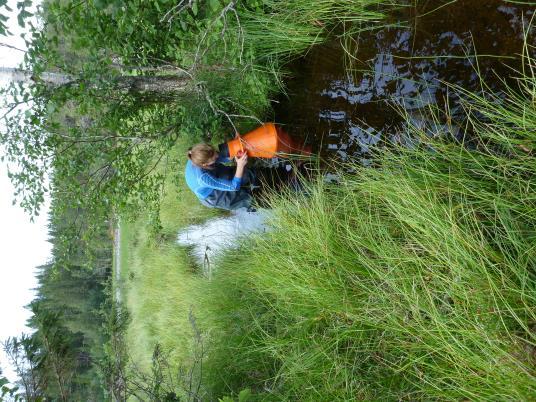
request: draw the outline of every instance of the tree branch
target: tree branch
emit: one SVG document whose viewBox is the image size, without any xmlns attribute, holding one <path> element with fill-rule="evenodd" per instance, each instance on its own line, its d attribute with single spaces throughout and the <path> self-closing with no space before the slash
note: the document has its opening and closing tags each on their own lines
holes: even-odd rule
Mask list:
<svg viewBox="0 0 536 402">
<path fill-rule="evenodd" d="M 188 8 L 191 8 L 193 4 L 193 0 L 188 0 L 188 3 L 184 3 L 187 1 L 185 0 L 181 0 L 178 4 L 171 8 L 160 20 L 160 22 L 164 22 L 167 20 L 168 23 L 172 23 L 170 22 L 183 11 Z"/>
<path fill-rule="evenodd" d="M 4 43 L 1 43 L 0 41 L 0 46 L 3 47 L 9 48 L 15 50 L 25 53 L 27 52 L 27 50 L 21 49 L 17 47 Z"/>
</svg>

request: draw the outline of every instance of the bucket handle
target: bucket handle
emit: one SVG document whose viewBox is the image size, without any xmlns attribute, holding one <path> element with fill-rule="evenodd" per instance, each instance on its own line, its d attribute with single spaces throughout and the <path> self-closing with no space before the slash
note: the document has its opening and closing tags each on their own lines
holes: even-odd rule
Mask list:
<svg viewBox="0 0 536 402">
<path fill-rule="evenodd" d="M 242 138 L 238 132 L 236 132 L 235 137 L 235 139 L 238 139 L 238 143 L 240 144 L 240 151 L 243 152 L 245 151 L 243 143 L 243 139 Z"/>
</svg>

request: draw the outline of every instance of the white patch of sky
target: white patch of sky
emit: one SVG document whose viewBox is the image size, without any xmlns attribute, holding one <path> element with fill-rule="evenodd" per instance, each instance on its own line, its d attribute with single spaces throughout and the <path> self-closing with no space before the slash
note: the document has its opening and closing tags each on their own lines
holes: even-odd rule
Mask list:
<svg viewBox="0 0 536 402">
<path fill-rule="evenodd" d="M 29 333 L 30 329 L 26 327 L 26 321 L 32 314 L 24 307 L 31 302 L 35 295 L 35 290 L 37 283 L 35 276 L 35 268 L 47 262 L 50 257 L 51 245 L 47 241 L 48 236 L 47 232 L 48 204 L 43 208 L 39 216 L 32 223 L 29 216 L 19 206 L 11 204 L 14 198 L 14 190 L 7 176 L 7 167 L 5 163 L 0 163 L 0 301 L 0 342 L 5 341 L 8 337 L 17 336 L 24 332 Z M 13 9 L 7 26 L 14 36 L 0 37 L 0 42 L 23 49 L 25 48 L 24 40 L 19 36 L 24 30 L 18 26 L 16 0 L 8 0 L 8 6 Z M 16 67 L 21 63 L 24 54 L 19 51 L 0 46 L 0 67 Z M 4 352 L 0 349 L 0 363 L 3 373 L 9 380 L 14 381 L 16 377 L 6 358 Z M 0 85 L 5 85 L 6 81 L 0 81 Z M 34 7 L 39 3 L 34 1 Z"/>
</svg>

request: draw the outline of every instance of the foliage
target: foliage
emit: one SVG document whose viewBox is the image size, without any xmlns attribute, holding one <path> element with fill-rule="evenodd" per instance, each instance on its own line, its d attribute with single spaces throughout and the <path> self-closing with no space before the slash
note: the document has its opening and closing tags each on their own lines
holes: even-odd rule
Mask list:
<svg viewBox="0 0 536 402">
<path fill-rule="evenodd" d="M 43 372 L 39 370 L 42 362 L 40 349 L 40 345 L 35 337 L 23 334 L 19 337 L 8 338 L 3 344 L 3 348 L 19 378 L 20 387 L 25 392 L 16 394 L 17 397 L 22 398 L 28 401 L 38 401 L 43 399 L 43 391 L 46 387 L 47 379 Z M 14 394 L 19 388 L 17 385 L 16 390 L 11 390 L 10 396 L 15 396 Z"/>
<path fill-rule="evenodd" d="M 9 384 L 9 380 L 1 374 L 3 373 L 0 368 L 0 397 L 2 401 L 6 400 L 10 400 L 16 402 L 22 400 L 22 395 L 18 392 L 19 388 L 18 386 L 12 387 Z"/>
<path fill-rule="evenodd" d="M 8 17 L 1 13 L 0 14 L 0 36 L 6 36 L 8 33 L 8 29 L 6 23 L 8 19 Z M 4 7 L 8 12 L 12 10 L 7 6 L 7 0 L 4 0 L 0 1 L 0 10 L 1 12 Z"/>
<path fill-rule="evenodd" d="M 32 317 L 29 324 L 35 331 L 32 335 L 23 335 L 9 339 L 4 345 L 7 354 L 16 370 L 21 387 L 24 391 L 24 400 L 37 401 L 47 398 L 66 401 L 74 399 L 83 400 L 94 398 L 100 399 L 103 393 L 101 385 L 95 382 L 95 370 L 93 359 L 98 356 L 100 337 L 98 333 L 98 323 L 94 321 L 91 328 L 83 319 L 71 316 L 73 307 L 61 306 L 66 308 L 67 314 L 60 313 L 60 306 L 54 306 L 53 300 L 46 300 L 41 294 L 41 299 L 31 302 Z M 86 326 L 76 327 L 77 321 Z M 72 306 L 74 301 L 67 299 Z M 55 282 L 62 282 L 57 278 Z M 58 293 L 57 296 L 66 297 Z"/>
<path fill-rule="evenodd" d="M 245 402 L 249 401 L 252 394 L 251 395 L 251 390 L 248 388 L 241 390 L 238 395 L 238 402 Z M 220 402 L 234 402 L 235 400 L 234 398 L 227 396 L 217 400 Z"/>
<path fill-rule="evenodd" d="M 106 353 L 101 361 L 101 372 L 108 381 L 108 388 L 111 392 L 113 398 L 120 400 L 128 400 L 132 397 L 138 400 L 158 402 L 162 401 L 173 402 L 182 400 L 195 401 L 202 401 L 204 393 L 201 386 L 202 361 L 204 356 L 203 339 L 196 326 L 195 319 L 191 311 L 189 315 L 191 325 L 195 335 L 195 347 L 198 354 L 195 364 L 189 369 L 176 364 L 170 358 L 169 354 L 163 350 L 160 344 L 156 343 L 153 349 L 149 371 L 142 367 L 131 356 L 125 340 L 126 329 L 130 321 L 130 316 L 121 305 L 114 303 L 115 308 L 106 313 L 109 339 L 105 346 Z"/>
<path fill-rule="evenodd" d="M 8 0 L 0 0 L 0 36 L 7 36 L 11 35 L 11 34 L 6 23 L 10 17 L 1 13 L 3 8 L 8 14 L 14 11 L 8 5 Z M 23 0 L 17 2 L 17 7 L 18 13 L 17 17 L 18 23 L 21 27 L 25 27 L 25 20 L 33 15 L 27 10 L 32 4 L 32 0 Z"/>
<path fill-rule="evenodd" d="M 357 35 L 360 31 L 377 28 L 385 24 L 386 13 L 391 13 L 396 9 L 409 5 L 404 1 L 352 0 L 343 2 L 332 0 L 295 1 L 281 0 L 264 0 L 261 7 L 262 13 L 257 8 L 247 9 L 240 13 L 241 19 L 241 27 L 244 33 L 244 42 L 249 44 L 255 53 L 264 59 L 276 58 L 283 59 L 301 54 L 313 46 L 321 43 L 334 36 L 343 39 Z"/>
<path fill-rule="evenodd" d="M 125 341 L 128 346 L 129 356 L 141 370 L 148 371 L 151 365 L 151 354 L 157 342 L 168 355 L 176 371 L 180 364 L 190 368 L 194 337 L 189 316 L 191 297 L 178 297 L 178 294 L 192 296 L 203 283 L 202 277 L 190 275 L 192 268 L 187 253 L 175 244 L 176 233 L 181 227 L 217 215 L 216 211 L 207 209 L 197 202 L 194 195 L 188 190 L 182 178 L 183 167 L 186 162 L 186 151 L 191 143 L 181 139 L 169 156 L 169 161 L 163 162 L 157 168 L 159 172 L 172 169 L 172 173 L 168 174 L 163 198 L 158 220 L 162 225 L 155 230 L 153 216 L 147 213 L 141 214 L 135 222 L 121 221 L 121 252 L 124 256 L 121 260 L 121 279 L 116 285 L 122 287 L 122 297 L 131 317 Z M 194 310 L 194 315 L 198 316 L 201 312 Z"/>
<path fill-rule="evenodd" d="M 49 187 L 44 174 L 52 168 L 54 262 L 42 267 L 40 297 L 33 305 L 38 355 L 50 398 L 88 400 L 87 390 L 102 390 L 87 379 L 96 377 L 92 366 L 75 364 L 82 357 L 100 363 L 107 389 L 120 396 L 137 393 L 146 399 L 171 400 L 179 393 L 163 380 L 168 369 L 175 376 L 180 366 L 193 373 L 201 360 L 205 374 L 190 374 L 211 399 L 231 393 L 244 401 L 250 392 L 264 400 L 413 399 L 530 399 L 534 392 L 534 252 L 534 77 L 527 77 L 505 97 L 469 95 L 468 122 L 481 137 L 471 139 L 472 152 L 460 144 L 435 142 L 418 149 L 384 154 L 378 171 L 352 167 L 358 175 L 345 176 L 338 187 L 315 183 L 306 197 L 281 197 L 273 199 L 277 218 L 272 235 L 250 241 L 229 257 L 212 283 L 207 284 L 189 263 L 187 253 L 173 242 L 180 226 L 201 219 L 191 194 L 170 191 L 180 180 L 177 168 L 188 142 L 255 124 L 268 106 L 268 98 L 282 59 L 301 53 L 331 35 L 343 36 L 380 22 L 391 3 L 372 1 L 196 1 L 46 1 L 42 13 L 45 30 L 33 33 L 33 43 L 24 63 L 34 81 L 11 86 L 13 113 L 5 117 L 8 129 L 2 135 L 22 205 L 36 213 Z M 104 296 L 102 281 L 109 273 L 111 257 L 106 233 L 111 212 L 138 213 L 140 219 L 132 224 L 132 257 L 123 284 L 132 318 L 126 335 L 117 335 L 127 322 L 121 310 L 108 299 L 105 317 L 94 312 Z M 195 331 L 188 324 L 192 303 L 211 352 L 195 356 Z M 16 105 L 31 102 L 32 111 L 17 110 Z M 94 324 L 107 326 L 108 338 Z M 104 343 L 107 354 L 101 355 L 98 346 Z"/>
<path fill-rule="evenodd" d="M 81 208 L 65 206 L 65 186 L 58 182 L 52 195 L 49 225 L 49 234 L 52 245 L 52 259 L 37 269 L 38 286 L 36 297 L 29 306 L 32 312 L 28 325 L 35 331 L 31 334 L 11 339 L 5 346 L 17 372 L 26 400 L 39 400 L 44 397 L 56 400 L 98 400 L 103 398 L 103 383 L 99 382 L 97 362 L 102 356 L 105 337 L 101 327 L 102 320 L 99 312 L 106 298 L 106 284 L 109 279 L 112 261 L 109 231 L 110 223 L 102 216 L 97 218 Z"/>
<path fill-rule="evenodd" d="M 212 16 L 220 10 L 217 2 L 209 2 L 201 9 L 194 7 L 177 18 L 163 20 L 166 1 L 154 2 L 137 1 L 105 3 L 96 1 L 80 2 L 46 1 L 41 12 L 45 27 L 44 31 L 33 30 L 31 46 L 25 57 L 24 69 L 31 71 L 30 81 L 13 83 L 5 94 L 13 99 L 4 118 L 7 129 L 0 138 L 5 147 L 6 157 L 11 165 L 10 176 L 17 188 L 17 196 L 22 206 L 32 213 L 37 213 L 49 188 L 45 176 L 52 169 L 57 180 L 63 182 L 71 196 L 70 202 L 94 210 L 111 208 L 125 212 L 143 209 L 157 209 L 163 179 L 151 173 L 156 162 L 163 157 L 181 135 L 195 138 L 211 136 L 220 129 L 222 119 L 234 115 L 257 115 L 266 107 L 269 77 L 248 64 L 238 69 L 214 47 L 202 32 L 204 27 L 211 26 Z M 201 48 L 195 62 L 191 56 L 197 35 L 203 35 L 210 50 Z M 220 86 L 218 82 L 225 82 L 224 93 L 211 93 L 212 89 Z M 32 109 L 25 110 L 19 106 L 28 102 Z M 186 43 L 190 50 L 182 48 Z"/>
</svg>

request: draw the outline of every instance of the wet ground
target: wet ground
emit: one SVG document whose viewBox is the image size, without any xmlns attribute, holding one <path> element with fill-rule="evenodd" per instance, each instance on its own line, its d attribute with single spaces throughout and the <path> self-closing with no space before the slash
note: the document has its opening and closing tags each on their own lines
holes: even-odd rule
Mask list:
<svg viewBox="0 0 536 402">
<path fill-rule="evenodd" d="M 505 82 L 512 84 L 515 70 L 520 70 L 524 39 L 536 6 L 496 0 L 460 0 L 456 1 L 420 1 L 418 7 L 409 7 L 399 13 L 397 19 L 388 22 L 405 21 L 406 26 L 363 33 L 353 41 L 342 44 L 338 39 L 312 49 L 306 55 L 287 66 L 290 75 L 287 81 L 288 97 L 281 97 L 275 105 L 275 121 L 284 125 L 290 134 L 303 137 L 313 144 L 313 151 L 330 158 L 356 159 L 367 165 L 371 149 L 375 146 L 393 141 L 398 143 L 406 141 L 403 120 L 397 111 L 396 105 L 405 107 L 415 123 L 425 120 L 429 105 L 436 105 L 442 110 L 448 108 L 453 116 L 463 120 L 457 96 L 445 83 L 456 84 L 466 89 L 477 92 L 481 90 L 481 76 L 493 91 L 500 91 Z M 528 42 L 534 45 L 534 28 Z"/>
</svg>

